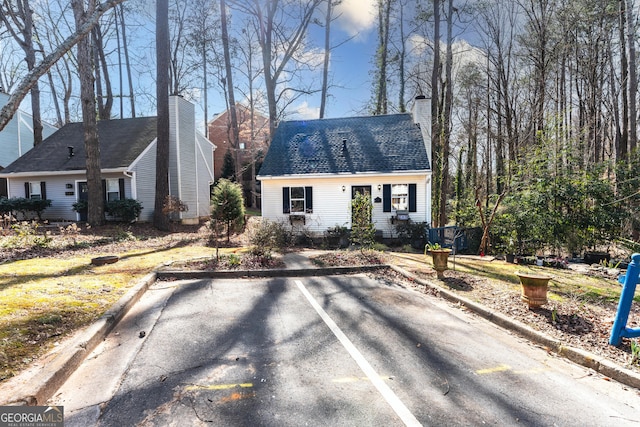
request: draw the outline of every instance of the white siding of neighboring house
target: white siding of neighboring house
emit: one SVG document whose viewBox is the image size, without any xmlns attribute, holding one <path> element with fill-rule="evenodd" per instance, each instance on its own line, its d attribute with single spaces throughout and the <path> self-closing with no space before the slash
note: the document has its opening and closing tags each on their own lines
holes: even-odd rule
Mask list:
<svg viewBox="0 0 640 427">
<path fill-rule="evenodd" d="M 0 133 L 0 166 L 5 167 L 30 150 L 33 146 L 33 125 L 32 116 L 19 110 L 18 110 L 12 119 Z M 43 139 L 54 133 L 58 129 L 43 121 Z M 4 106 L 9 101 L 9 95 L 5 93 L 0 92 L 0 106 Z"/>
<path fill-rule="evenodd" d="M 132 196 L 134 198 L 140 202 L 143 208 L 140 214 L 139 221 L 150 222 L 153 220 L 153 213 L 155 206 L 156 158 L 157 146 L 155 139 L 134 162 L 131 169 L 132 174 L 134 178 Z"/>
<path fill-rule="evenodd" d="M 213 154 L 215 147 L 207 138 L 202 135 L 198 134 L 196 141 L 196 148 L 197 186 L 197 210 L 197 217 L 209 217 L 211 212 L 210 207 L 210 187 L 214 180 L 214 173 Z"/>
<path fill-rule="evenodd" d="M 43 212 L 43 219 L 52 221 L 61 220 L 75 221 L 79 220 L 79 216 L 77 212 L 73 210 L 73 204 L 78 201 L 78 182 L 86 182 L 86 176 L 83 174 L 70 174 L 66 175 L 56 175 L 10 178 L 8 181 L 8 190 L 10 198 L 17 197 L 25 197 L 25 182 L 46 182 L 46 198 L 52 200 L 52 205 Z M 131 182 L 129 178 L 123 176 L 122 174 L 113 173 L 103 175 L 103 179 L 115 178 L 113 179 L 125 178 L 125 198 L 131 197 Z M 66 188 L 69 184 L 73 188 Z"/>
<path fill-rule="evenodd" d="M 262 199 L 262 218 L 274 221 L 289 221 L 289 214 L 283 213 L 283 198 L 282 187 L 309 186 L 313 188 L 313 213 L 305 214 L 305 224 L 295 220 L 296 227 L 304 226 L 309 231 L 318 235 L 332 227 L 339 226 L 351 227 L 351 187 L 370 185 L 372 190 L 371 199 L 383 198 L 382 189 L 384 184 L 416 184 L 416 212 L 409 213 L 410 219 L 415 222 L 425 222 L 430 223 L 430 195 L 430 172 L 415 175 L 391 174 L 362 175 L 358 176 L 346 175 L 326 177 L 312 176 L 301 178 L 279 177 L 275 178 L 261 177 Z M 383 212 L 383 202 L 373 203 L 372 218 L 376 229 L 382 231 L 385 238 L 395 235 L 395 227 L 391 222 L 391 217 L 396 215 L 395 211 L 389 212 Z"/>
<path fill-rule="evenodd" d="M 176 196 L 189 207 L 188 211 L 180 213 L 180 219 L 198 219 L 198 196 L 197 192 L 198 176 L 196 157 L 195 108 L 193 104 L 180 97 L 172 96 L 169 101 L 169 106 L 171 114 L 170 144 L 171 148 L 170 163 L 170 194 Z"/>
</svg>

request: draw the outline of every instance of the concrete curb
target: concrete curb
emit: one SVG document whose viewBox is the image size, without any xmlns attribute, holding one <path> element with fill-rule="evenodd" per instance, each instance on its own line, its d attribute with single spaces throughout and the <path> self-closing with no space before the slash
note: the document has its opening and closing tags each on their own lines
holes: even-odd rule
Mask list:
<svg viewBox="0 0 640 427">
<path fill-rule="evenodd" d="M 33 366 L 17 376 L 10 379 L 0 387 L 0 405 L 9 405 L 13 406 L 26 405 L 44 405 L 84 360 L 87 355 L 102 341 L 127 312 L 141 297 L 156 279 L 156 273 L 150 273 L 141 279 L 106 312 L 95 322 L 75 335 L 60 348 L 49 353 L 41 359 Z"/>
<path fill-rule="evenodd" d="M 304 277 L 324 275 L 331 275 L 350 274 L 369 271 L 374 271 L 391 267 L 383 263 L 379 265 L 355 266 L 323 267 L 296 269 L 258 270 L 211 271 L 197 271 L 165 270 L 160 270 L 156 271 L 158 280 L 169 278 L 183 280 L 188 279 L 221 278 L 265 277 Z"/>
<path fill-rule="evenodd" d="M 391 265 L 390 268 L 418 283 L 437 291 L 440 297 L 452 302 L 460 304 L 486 319 L 499 326 L 512 331 L 531 341 L 547 348 L 557 354 L 585 367 L 589 368 L 607 377 L 626 385 L 640 389 L 640 374 L 620 366 L 610 360 L 581 349 L 565 345 L 559 340 L 550 337 L 524 324 L 501 313 L 491 310 L 484 306 L 445 289 L 430 281 L 422 279 L 399 267 Z"/>
</svg>

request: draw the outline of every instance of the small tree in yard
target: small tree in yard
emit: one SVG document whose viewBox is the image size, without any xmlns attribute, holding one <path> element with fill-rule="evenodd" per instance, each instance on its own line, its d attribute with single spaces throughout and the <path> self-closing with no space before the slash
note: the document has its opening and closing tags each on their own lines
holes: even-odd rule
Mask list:
<svg viewBox="0 0 640 427">
<path fill-rule="evenodd" d="M 241 230 L 244 224 L 244 218 L 245 212 L 241 186 L 226 179 L 220 179 L 214 188 L 212 196 L 212 224 L 222 223 L 225 224 L 227 233 L 227 242 L 229 242 L 231 233 L 235 231 Z"/>
<path fill-rule="evenodd" d="M 359 193 L 357 193 L 355 197 L 351 202 L 352 216 L 351 242 L 364 248 L 372 246 L 375 240 L 375 234 L 376 230 L 374 225 L 372 222 L 372 208 L 373 208 L 370 196 Z"/>
</svg>

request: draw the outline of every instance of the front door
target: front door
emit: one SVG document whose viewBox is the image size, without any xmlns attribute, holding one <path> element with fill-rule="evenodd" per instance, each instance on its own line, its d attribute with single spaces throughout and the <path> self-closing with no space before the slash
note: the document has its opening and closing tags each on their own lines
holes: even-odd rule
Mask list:
<svg viewBox="0 0 640 427">
<path fill-rule="evenodd" d="M 353 186 L 351 187 L 352 197 L 352 201 L 357 196 L 355 195 L 360 194 L 368 196 L 371 198 L 371 193 L 372 189 L 370 185 L 366 186 Z M 352 210 L 352 225 L 353 223 L 353 208 Z M 371 220 L 371 218 L 368 219 Z"/>
<path fill-rule="evenodd" d="M 88 189 L 87 182 L 78 182 L 77 186 L 79 187 L 77 192 L 78 196 L 78 202 L 84 203 L 85 207 L 88 201 Z M 86 207 L 85 208 L 79 210 L 80 221 L 87 221 L 88 217 L 88 211 Z"/>
</svg>

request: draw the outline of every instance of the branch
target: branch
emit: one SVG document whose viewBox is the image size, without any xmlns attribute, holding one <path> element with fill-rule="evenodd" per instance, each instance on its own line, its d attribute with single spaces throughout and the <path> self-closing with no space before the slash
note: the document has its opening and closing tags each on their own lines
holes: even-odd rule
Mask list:
<svg viewBox="0 0 640 427">
<path fill-rule="evenodd" d="M 70 36 L 53 52 L 48 55 L 25 76 L 10 97 L 7 103 L 0 112 L 0 131 L 2 131 L 13 117 L 18 109 L 20 104 L 29 91 L 44 74 L 61 58 L 77 44 L 79 40 L 86 36 L 96 24 L 102 15 L 108 10 L 125 1 L 126 0 L 108 0 L 96 7 L 95 11 L 90 15 L 82 26 L 75 33 Z"/>
</svg>

